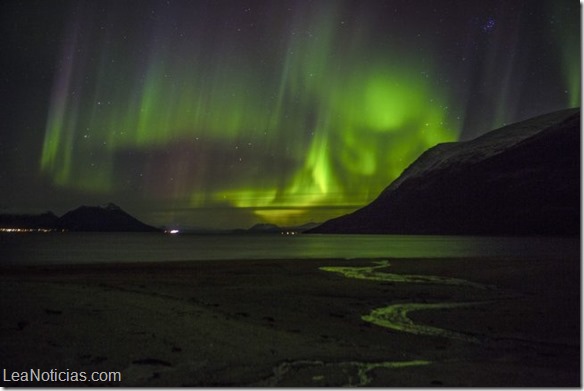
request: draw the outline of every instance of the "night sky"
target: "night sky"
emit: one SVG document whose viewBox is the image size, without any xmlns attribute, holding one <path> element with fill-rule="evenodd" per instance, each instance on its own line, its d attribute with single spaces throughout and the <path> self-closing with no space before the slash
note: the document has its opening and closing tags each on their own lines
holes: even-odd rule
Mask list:
<svg viewBox="0 0 584 391">
<path fill-rule="evenodd" d="M 367 204 L 425 150 L 438 143 L 472 138 L 494 128 L 544 113 L 580 105 L 580 4 L 574 0 L 439 0 L 330 1 L 324 0 L 208 1 L 3 1 L 1 5 L 0 114 L 0 213 L 53 211 L 59 215 L 82 204 L 94 205 L 114 202 L 147 223 L 166 226 L 247 227 L 259 222 L 293 225 L 339 216 Z"/>
</svg>

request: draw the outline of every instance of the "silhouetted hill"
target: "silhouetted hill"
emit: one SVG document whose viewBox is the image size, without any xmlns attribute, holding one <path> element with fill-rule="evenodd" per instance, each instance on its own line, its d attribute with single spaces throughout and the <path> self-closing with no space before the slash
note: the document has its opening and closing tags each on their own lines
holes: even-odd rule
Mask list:
<svg viewBox="0 0 584 391">
<path fill-rule="evenodd" d="M 282 228 L 274 224 L 262 223 L 258 223 L 248 229 L 247 232 L 252 233 L 280 233 L 282 230 Z"/>
<path fill-rule="evenodd" d="M 503 235 L 578 235 L 580 228 L 580 109 L 571 109 L 545 115 L 498 129 L 470 141 L 440 144 L 426 151 L 370 204 L 350 214 L 330 220 L 308 232 L 315 233 L 357 233 Z"/>
<path fill-rule="evenodd" d="M 71 231 L 91 231 L 114 232 L 155 232 L 160 230 L 154 227 L 144 224 L 130 215 L 114 204 L 111 203 L 105 206 L 82 206 L 72 211 L 68 212 L 60 218 L 57 224 L 57 228 Z"/>
</svg>

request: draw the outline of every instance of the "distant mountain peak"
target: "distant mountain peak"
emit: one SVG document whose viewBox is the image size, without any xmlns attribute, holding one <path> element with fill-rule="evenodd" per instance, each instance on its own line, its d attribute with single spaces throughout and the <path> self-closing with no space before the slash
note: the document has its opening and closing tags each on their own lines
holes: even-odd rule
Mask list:
<svg viewBox="0 0 584 391">
<path fill-rule="evenodd" d="M 110 203 L 100 206 L 83 206 L 68 212 L 59 219 L 59 228 L 73 231 L 82 231 L 133 232 L 150 232 L 159 231 L 158 229 L 145 224 L 130 215 L 115 204 Z"/>
<path fill-rule="evenodd" d="M 258 223 L 249 228 L 249 231 L 255 231 L 259 232 L 270 231 L 280 231 L 282 228 L 274 224 L 266 223 Z"/>
</svg>

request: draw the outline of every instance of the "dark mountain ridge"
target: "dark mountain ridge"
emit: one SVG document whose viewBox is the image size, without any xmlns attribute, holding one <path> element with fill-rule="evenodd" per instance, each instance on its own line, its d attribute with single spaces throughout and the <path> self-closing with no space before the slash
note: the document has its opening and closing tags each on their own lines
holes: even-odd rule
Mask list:
<svg viewBox="0 0 584 391">
<path fill-rule="evenodd" d="M 426 151 L 370 204 L 350 214 L 333 219 L 308 232 L 313 233 L 371 233 L 481 235 L 578 235 L 580 231 L 580 109 L 570 109 L 541 116 L 501 128 L 469 141 L 440 144 Z"/>
<path fill-rule="evenodd" d="M 49 212 L 39 215 L 0 215 L 0 226 L 6 228 L 37 229 L 48 229 L 74 231 L 121 232 L 156 232 L 161 230 L 154 227 L 144 224 L 124 211 L 119 207 L 112 203 L 102 206 L 82 206 L 74 210 L 68 212 L 59 218 L 51 212 Z"/>
</svg>

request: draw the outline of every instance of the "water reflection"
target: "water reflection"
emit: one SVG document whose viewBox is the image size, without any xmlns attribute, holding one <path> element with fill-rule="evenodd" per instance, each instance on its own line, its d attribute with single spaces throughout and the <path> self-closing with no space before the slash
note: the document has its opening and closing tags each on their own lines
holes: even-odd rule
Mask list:
<svg viewBox="0 0 584 391">
<path fill-rule="evenodd" d="M 293 236 L 271 235 L 172 235 L 136 233 L 64 233 L 36 234 L 0 234 L 0 264 L 30 264 L 177 261 L 196 260 L 297 259 L 338 258 L 401 258 L 490 257 L 563 259 L 567 257 L 580 257 L 579 240 L 562 238 L 504 238 L 445 236 L 356 235 L 299 235 Z"/>
</svg>

